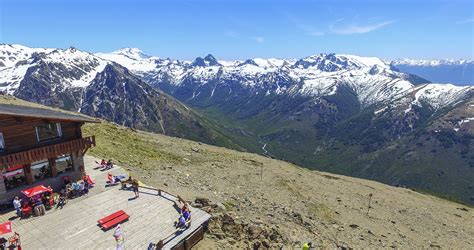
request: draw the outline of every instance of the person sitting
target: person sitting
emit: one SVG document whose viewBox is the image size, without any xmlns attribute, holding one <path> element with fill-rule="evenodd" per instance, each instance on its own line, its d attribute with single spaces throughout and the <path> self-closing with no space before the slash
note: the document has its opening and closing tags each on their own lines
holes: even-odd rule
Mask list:
<svg viewBox="0 0 474 250">
<path fill-rule="evenodd" d="M 174 224 L 176 228 L 181 228 L 185 226 L 186 224 L 186 220 L 183 215 L 180 215 L 177 221 L 176 220 Z"/>
<path fill-rule="evenodd" d="M 113 175 L 109 172 L 107 173 L 107 177 L 109 185 L 114 185 L 115 183 L 115 179 Z"/>
<path fill-rule="evenodd" d="M 35 206 L 34 211 L 36 216 L 44 215 L 45 213 L 45 207 L 41 199 L 37 199 L 35 203 Z"/>
<path fill-rule="evenodd" d="M 184 218 L 186 222 L 190 221 L 191 217 L 191 210 L 190 212 L 187 208 L 182 214 L 182 215 Z"/>
<path fill-rule="evenodd" d="M 79 187 L 78 191 L 79 195 L 83 195 L 84 193 L 85 185 L 83 181 L 81 181 L 79 185 Z"/>
<path fill-rule="evenodd" d="M 103 167 L 105 167 L 107 163 L 106 163 L 105 159 L 102 159 L 100 165 Z"/>
<path fill-rule="evenodd" d="M 78 183 L 74 182 L 73 182 L 71 186 L 72 186 L 72 192 L 74 197 L 78 197 L 79 196 L 79 192 L 80 186 Z"/>
<path fill-rule="evenodd" d="M 84 175 L 83 177 L 83 181 L 87 182 L 89 188 L 92 188 L 95 183 L 95 181 L 94 183 L 89 175 Z"/>
<path fill-rule="evenodd" d="M 21 249 L 20 235 L 16 232 L 14 232 L 14 235 L 10 237 L 8 241 L 9 241 L 10 246 L 13 246 L 13 248 L 18 247 L 16 248 Z M 10 249 L 12 248 L 10 247 L 9 247 Z"/>
<path fill-rule="evenodd" d="M 84 194 L 88 194 L 90 186 L 89 182 L 86 180 L 87 181 L 83 181 L 84 185 L 84 189 L 83 192 Z"/>
<path fill-rule="evenodd" d="M 106 163 L 106 169 L 110 169 L 113 168 L 114 165 L 112 159 L 108 159 L 110 160 Z"/>
</svg>

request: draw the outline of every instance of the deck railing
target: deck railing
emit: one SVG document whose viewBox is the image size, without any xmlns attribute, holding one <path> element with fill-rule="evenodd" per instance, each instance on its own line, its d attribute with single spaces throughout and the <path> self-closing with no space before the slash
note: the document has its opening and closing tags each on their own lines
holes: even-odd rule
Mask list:
<svg viewBox="0 0 474 250">
<path fill-rule="evenodd" d="M 185 238 L 176 246 L 174 246 L 174 249 L 190 249 L 202 239 L 204 234 L 204 229 L 203 225 L 198 226 L 192 233 Z M 192 218 L 187 222 L 183 228 L 178 228 L 173 231 L 161 239 L 156 243 L 155 249 L 162 249 L 172 238 L 172 237 L 177 235 L 181 231 L 186 230 L 191 226 Z M 156 191 L 158 191 L 157 195 L 163 197 L 166 195 L 171 197 L 177 200 L 183 200 L 179 195 L 175 195 L 162 189 L 152 187 L 148 186 L 141 185 L 138 187 Z"/>
<path fill-rule="evenodd" d="M 95 136 L 89 136 L 91 137 L 86 137 L 56 144 L 45 146 L 16 153 L 0 156 L 0 168 L 10 166 L 27 164 L 49 158 L 53 158 L 64 154 L 75 153 L 79 154 L 84 155 L 87 150 L 91 147 L 96 145 Z"/>
</svg>

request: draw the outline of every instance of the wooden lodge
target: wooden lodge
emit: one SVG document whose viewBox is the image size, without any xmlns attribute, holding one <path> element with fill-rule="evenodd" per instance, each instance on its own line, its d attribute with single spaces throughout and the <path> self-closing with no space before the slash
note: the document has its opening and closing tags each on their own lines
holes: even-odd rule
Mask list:
<svg viewBox="0 0 474 250">
<path fill-rule="evenodd" d="M 95 146 L 95 137 L 82 137 L 81 126 L 86 122 L 97 122 L 84 116 L 49 109 L 6 104 L 0 104 L 0 172 L 3 179 L 0 183 L 0 204 L 8 203 L 26 187 L 41 184 L 55 188 L 62 184 L 62 176 L 67 176 L 73 181 L 81 178 L 84 171 L 84 163 L 83 156 L 90 147 Z"/>
</svg>

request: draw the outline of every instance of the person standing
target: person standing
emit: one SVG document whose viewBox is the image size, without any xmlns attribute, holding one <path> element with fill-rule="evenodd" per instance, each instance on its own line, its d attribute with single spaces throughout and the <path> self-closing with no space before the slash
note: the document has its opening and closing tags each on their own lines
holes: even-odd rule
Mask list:
<svg viewBox="0 0 474 250">
<path fill-rule="evenodd" d="M 18 196 L 16 196 L 13 201 L 13 205 L 16 210 L 17 216 L 17 217 L 21 217 L 21 201 Z"/>
<path fill-rule="evenodd" d="M 132 187 L 135 195 L 135 198 L 138 198 L 139 196 L 139 192 L 138 187 L 139 189 L 139 184 L 137 180 L 135 178 L 132 183 Z"/>
<path fill-rule="evenodd" d="M 312 248 L 312 243 L 313 242 L 309 241 L 308 242 L 304 244 L 302 249 L 304 250 L 308 250 Z"/>
<path fill-rule="evenodd" d="M 124 248 L 124 238 L 123 231 L 121 225 L 122 224 L 118 224 L 115 229 L 113 235 L 116 241 L 116 250 L 123 250 Z"/>
</svg>

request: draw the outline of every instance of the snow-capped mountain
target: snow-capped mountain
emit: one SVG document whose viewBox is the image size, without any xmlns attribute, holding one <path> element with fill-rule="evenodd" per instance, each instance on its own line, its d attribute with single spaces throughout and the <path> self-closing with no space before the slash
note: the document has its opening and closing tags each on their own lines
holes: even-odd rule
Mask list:
<svg viewBox="0 0 474 250">
<path fill-rule="evenodd" d="M 214 137 L 210 128 L 200 124 L 199 118 L 192 113 L 184 106 L 165 94 L 154 89 L 124 67 L 112 61 L 104 59 L 90 53 L 78 50 L 72 47 L 67 49 L 42 49 L 30 48 L 19 45 L 0 45 L 0 55 L 6 55 L 0 58 L 3 63 L 0 69 L 0 91 L 26 100 L 74 111 L 79 111 L 85 114 L 106 119 L 126 126 L 188 138 L 198 138 L 203 142 L 213 143 Z M 116 53 L 133 61 L 155 60 L 136 49 L 124 49 Z"/>
<path fill-rule="evenodd" d="M 413 186 L 439 191 L 439 184 L 452 183 L 464 178 L 460 183 L 468 183 L 469 174 L 461 174 L 474 168 L 474 87 L 432 83 L 416 75 L 404 73 L 399 64 L 385 62 L 379 58 L 337 54 L 318 54 L 299 59 L 255 58 L 244 60 L 222 61 L 209 54 L 191 61 L 183 61 L 151 56 L 135 48 L 126 48 L 115 52 L 92 54 L 74 49 L 37 49 L 16 45 L 0 45 L 0 91 L 31 101 L 76 111 L 110 120 L 123 125 L 250 151 L 288 160 L 302 165 L 345 174 L 374 179 L 391 184 Z M 436 169 L 452 175 L 434 182 L 433 186 L 425 186 L 419 176 L 433 176 L 432 162 L 437 162 Z"/>
<path fill-rule="evenodd" d="M 0 91 L 9 94 L 15 94 L 16 91 L 23 92 L 19 88 L 25 87 L 27 81 L 36 81 L 43 77 L 52 87 L 52 92 L 58 88 L 62 89 L 71 88 L 82 88 L 87 86 L 92 80 L 98 72 L 102 71 L 108 62 L 92 54 L 78 50 L 72 47 L 67 49 L 35 49 L 26 47 L 19 45 L 1 45 L 0 50 L 0 54 L 7 55 L 9 53 L 10 57 L 4 59 L 4 66 L 0 68 Z M 21 81 L 25 83 L 21 86 Z"/>
<path fill-rule="evenodd" d="M 229 82 L 234 82 L 230 89 L 238 87 L 251 89 L 255 92 L 263 92 L 267 95 L 273 94 L 284 95 L 299 95 L 317 97 L 333 95 L 341 88 L 350 88 L 355 94 L 363 107 L 368 107 L 377 103 L 387 101 L 404 94 L 408 94 L 418 84 L 429 82 L 412 74 L 402 73 L 393 69 L 391 65 L 378 58 L 372 57 L 363 57 L 351 55 L 319 54 L 299 59 L 266 59 L 256 58 L 243 61 L 219 61 L 211 55 L 196 58 L 193 62 L 174 61 L 169 59 L 163 60 L 156 57 L 132 57 L 121 50 L 107 54 L 96 54 L 105 59 L 112 60 L 123 65 L 142 77 L 152 85 L 172 92 L 178 92 L 183 95 L 179 88 L 194 89 L 185 96 L 179 96 L 178 99 L 193 99 L 197 96 L 212 98 L 220 88 L 232 95 L 228 88 Z M 458 89 L 462 92 L 468 89 L 449 85 L 449 87 L 443 86 L 440 91 L 447 91 L 451 89 Z M 449 102 L 442 102 L 446 105 L 454 103 L 458 100 L 454 99 Z"/>
<path fill-rule="evenodd" d="M 468 60 L 454 60 L 450 59 L 436 60 L 410 59 L 399 59 L 389 62 L 391 65 L 403 72 L 414 74 L 434 82 L 445 83 L 450 83 L 458 85 L 474 85 L 474 61 Z"/>
</svg>

